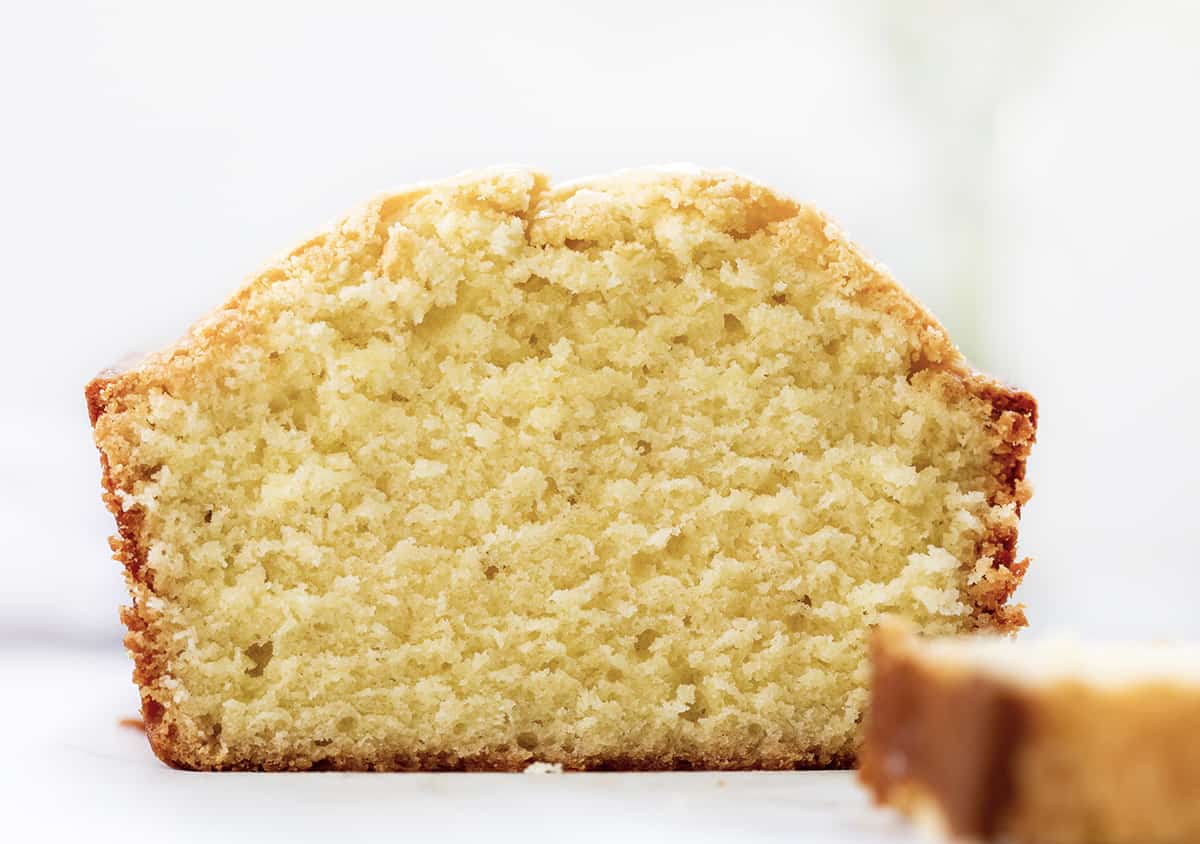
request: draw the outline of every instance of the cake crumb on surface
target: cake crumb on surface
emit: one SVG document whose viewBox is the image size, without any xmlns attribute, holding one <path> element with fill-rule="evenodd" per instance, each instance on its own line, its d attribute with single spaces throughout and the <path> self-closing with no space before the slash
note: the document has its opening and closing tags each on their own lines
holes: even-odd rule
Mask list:
<svg viewBox="0 0 1200 844">
<path fill-rule="evenodd" d="M 561 763 L 549 763 L 548 762 L 534 762 L 525 767 L 523 773 L 528 774 L 559 774 L 563 773 L 563 767 Z"/>
</svg>

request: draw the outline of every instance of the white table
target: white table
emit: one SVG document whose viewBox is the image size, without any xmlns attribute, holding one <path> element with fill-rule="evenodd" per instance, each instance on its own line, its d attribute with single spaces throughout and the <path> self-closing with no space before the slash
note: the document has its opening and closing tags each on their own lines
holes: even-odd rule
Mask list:
<svg viewBox="0 0 1200 844">
<path fill-rule="evenodd" d="M 397 841 L 602 841 L 619 844 L 640 841 L 914 842 L 920 839 L 890 813 L 874 810 L 849 772 L 598 774 L 202 774 L 170 770 L 154 759 L 141 732 L 119 722 L 136 715 L 137 695 L 129 679 L 131 667 L 125 655 L 108 651 L 0 648 L 0 674 L 5 692 L 0 703 L 6 760 L 0 779 L 0 838 L 10 841 L 232 842 L 274 840 L 335 842 L 358 839 Z"/>
</svg>

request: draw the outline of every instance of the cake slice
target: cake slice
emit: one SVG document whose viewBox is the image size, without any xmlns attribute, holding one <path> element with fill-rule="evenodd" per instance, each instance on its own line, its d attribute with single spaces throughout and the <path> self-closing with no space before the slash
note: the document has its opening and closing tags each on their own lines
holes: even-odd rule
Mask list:
<svg viewBox="0 0 1200 844">
<path fill-rule="evenodd" d="M 1015 842 L 1019 844 L 1192 844 L 1200 840 L 1200 645 L 1110 645 L 1057 642 L 1018 643 L 994 636 L 922 639 L 902 624 L 884 623 L 873 637 L 873 683 L 859 777 L 879 801 L 900 809 L 928 827 L 960 840 Z"/>
<path fill-rule="evenodd" d="M 572 769 L 777 768 L 851 765 L 866 693 L 868 627 L 888 612 L 933 632 L 1015 628 L 1024 617 L 1008 600 L 1026 565 L 1014 557 L 1027 454 L 1035 432 L 1034 400 L 971 371 L 935 320 L 819 212 L 728 172 L 644 171 L 555 186 L 536 171 L 490 170 L 380 196 L 267 266 L 177 345 L 88 385 L 87 398 L 133 604 L 123 612 L 151 746 L 167 763 L 195 769 L 520 769 L 536 761 Z"/>
</svg>

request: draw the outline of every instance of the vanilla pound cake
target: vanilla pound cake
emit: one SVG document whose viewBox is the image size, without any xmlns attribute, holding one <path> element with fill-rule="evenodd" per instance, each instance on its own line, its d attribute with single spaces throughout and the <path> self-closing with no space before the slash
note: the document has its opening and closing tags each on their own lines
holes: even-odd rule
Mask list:
<svg viewBox="0 0 1200 844">
<path fill-rule="evenodd" d="M 1200 840 L 1200 645 L 1123 645 L 1058 642 L 1017 643 L 993 636 L 922 640 L 900 624 L 884 623 L 873 641 L 874 674 L 860 777 L 879 801 L 896 806 L 928 827 L 961 841 L 1007 841 L 1013 844 L 1194 844 Z"/>
<path fill-rule="evenodd" d="M 178 344 L 126 370 L 101 374 L 86 392 L 133 604 L 124 613 L 151 746 L 167 763 L 197 769 L 520 769 L 536 761 L 572 769 L 783 768 L 852 764 L 866 692 L 868 627 L 887 612 L 933 632 L 1015 628 L 1023 615 L 1007 602 L 1025 567 L 1014 556 L 1026 458 L 1036 428 L 1034 400 L 971 371 L 937 322 L 819 212 L 728 172 L 636 172 L 554 186 L 538 172 L 506 168 L 382 195 L 267 266 Z"/>
</svg>

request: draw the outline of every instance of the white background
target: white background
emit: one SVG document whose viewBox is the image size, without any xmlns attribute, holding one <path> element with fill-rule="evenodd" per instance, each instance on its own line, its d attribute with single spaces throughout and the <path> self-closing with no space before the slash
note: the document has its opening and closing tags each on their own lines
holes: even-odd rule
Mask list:
<svg viewBox="0 0 1200 844">
<path fill-rule="evenodd" d="M 1188 3 L 1038 2 L 656 3 L 641 3 L 30 3 L 8 6 L 0 30 L 0 230 L 3 240 L 0 420 L 0 652 L 119 653 L 121 578 L 104 545 L 112 521 L 99 502 L 99 472 L 81 395 L 85 381 L 109 362 L 173 339 L 265 259 L 380 189 L 500 162 L 528 162 L 561 179 L 670 160 L 734 167 L 828 210 L 937 313 L 976 364 L 1036 394 L 1043 421 L 1029 472 L 1037 492 L 1022 525 L 1021 550 L 1035 559 L 1022 592 L 1036 634 L 1064 628 L 1101 636 L 1200 636 L 1200 490 L 1197 228 L 1200 221 L 1199 13 Z"/>
</svg>

